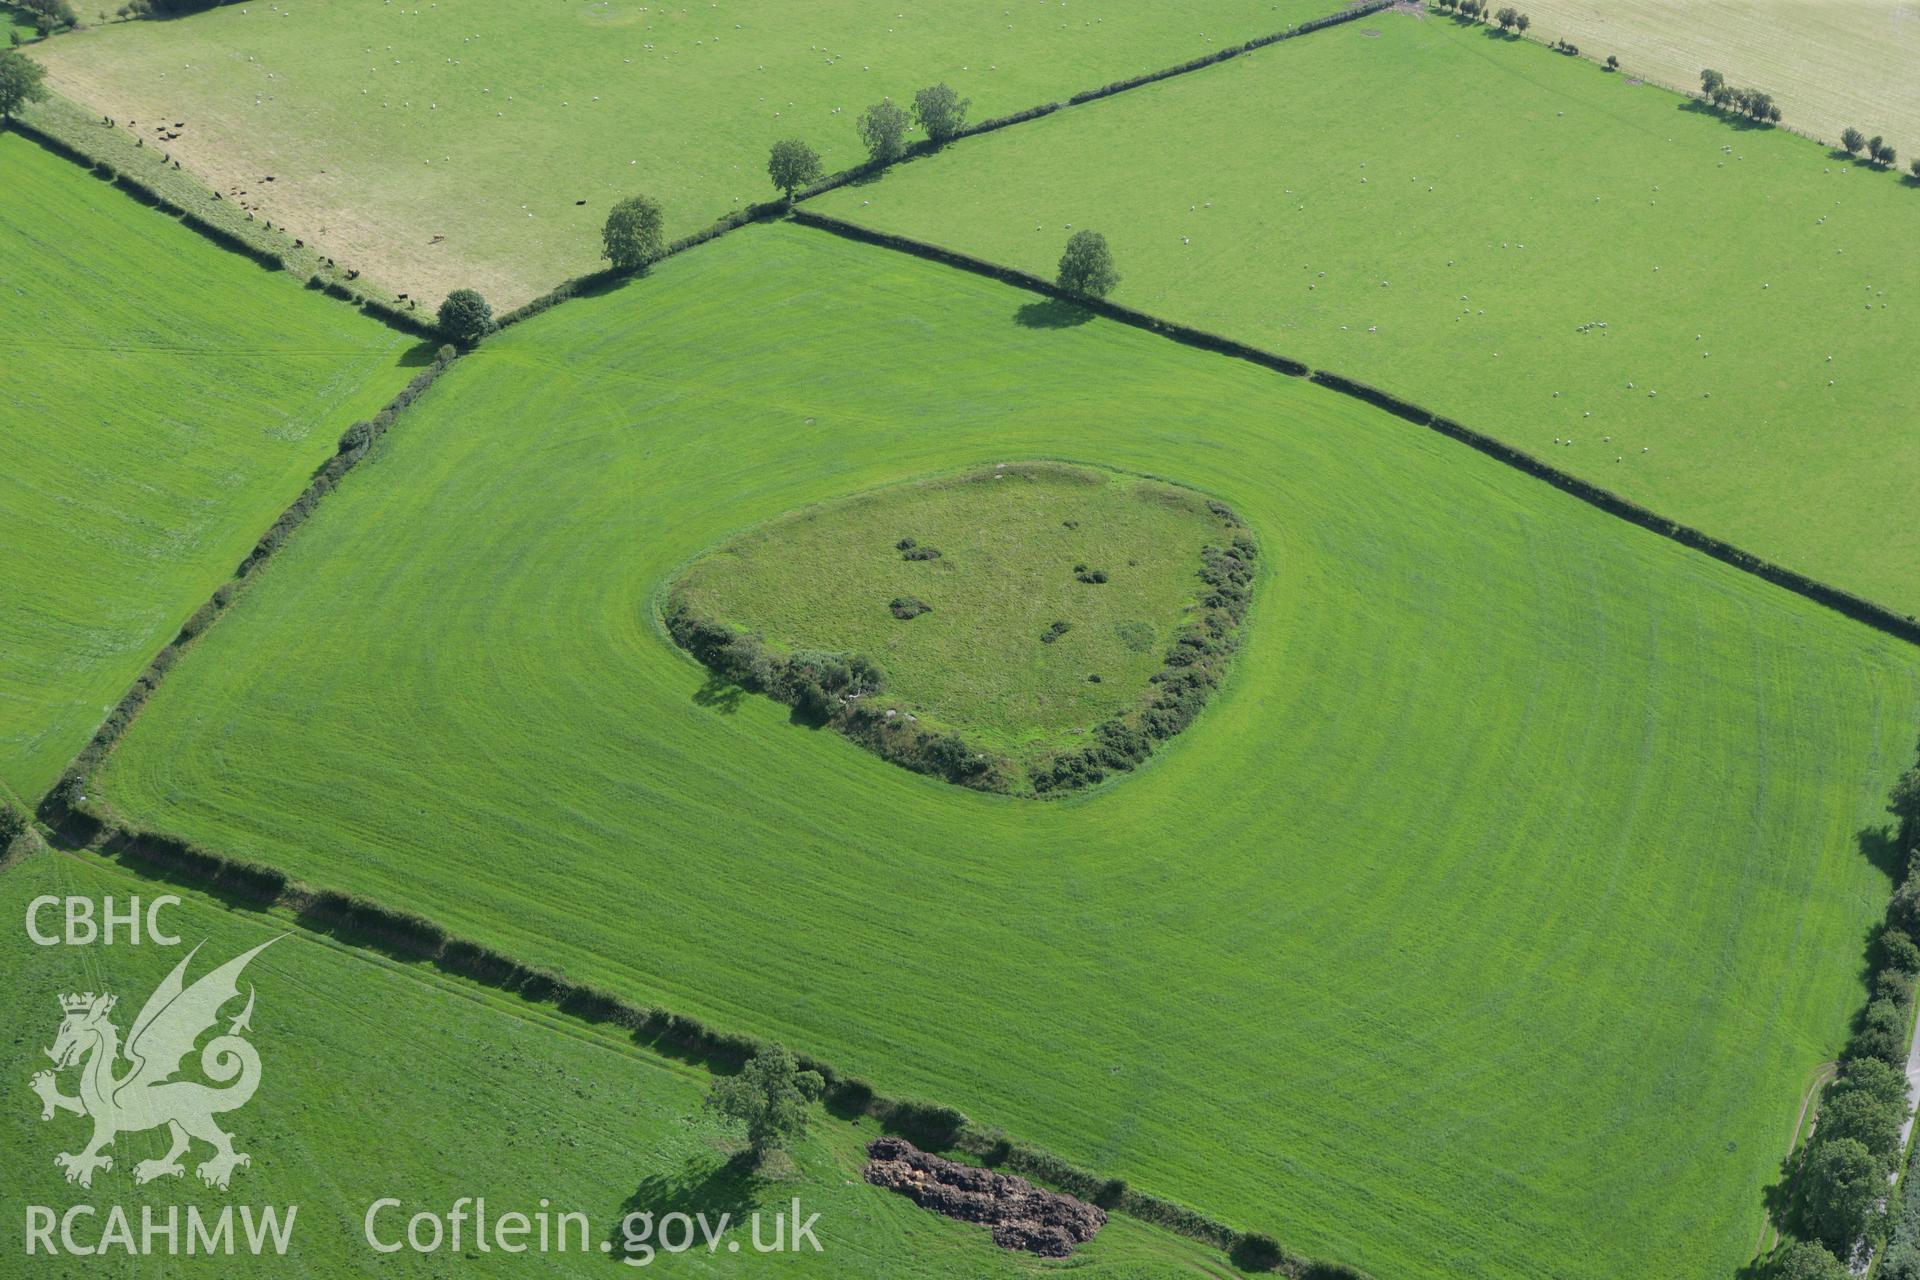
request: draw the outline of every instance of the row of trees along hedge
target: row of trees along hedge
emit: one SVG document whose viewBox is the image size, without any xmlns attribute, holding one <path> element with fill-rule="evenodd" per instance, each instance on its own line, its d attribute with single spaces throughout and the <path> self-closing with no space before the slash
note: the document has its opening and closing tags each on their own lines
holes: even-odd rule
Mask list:
<svg viewBox="0 0 1920 1280">
<path fill-rule="evenodd" d="M 924 729 L 877 698 L 886 685 L 883 671 L 867 656 L 803 651 L 783 653 L 768 647 L 761 638 L 699 614 L 683 597 L 669 600 L 664 621 L 673 640 L 722 679 L 769 696 L 793 708 L 796 719 L 812 725 L 830 727 L 902 767 L 982 790 L 1005 791 L 1010 786 L 1004 761 L 973 749 L 960 735 Z"/>
<path fill-rule="evenodd" d="M 817 155 L 803 139 L 789 139 L 777 144 L 769 158 L 769 177 L 788 203 L 809 199 L 873 174 L 900 160 L 928 154 L 954 139 L 977 136 L 1044 116 L 1070 105 L 1079 105 L 1221 62 L 1273 43 L 1360 18 L 1390 7 L 1398 0 L 1369 0 L 1362 4 L 1175 65 L 1078 93 L 1063 102 L 1050 102 L 969 125 L 963 123 L 968 104 L 943 83 L 917 92 L 910 110 L 885 99 L 869 107 L 855 122 L 869 160 L 832 175 L 819 176 Z M 919 142 L 906 141 L 908 124 L 917 122 L 928 136 Z"/>
<path fill-rule="evenodd" d="M 1503 7 L 1496 11 L 1491 11 L 1485 0 L 1435 0 L 1436 7 L 1442 11 L 1452 13 L 1471 22 L 1492 20 L 1505 32 L 1523 35 L 1532 26 L 1529 15 L 1510 6 Z"/>
<path fill-rule="evenodd" d="M 1153 689 L 1144 705 L 1097 725 L 1092 745 L 1056 755 L 1033 771 L 1033 786 L 1042 793 L 1072 790 L 1098 784 L 1110 773 L 1128 771 L 1145 761 L 1157 744 L 1178 734 L 1192 723 L 1222 680 L 1231 655 L 1237 647 L 1239 629 L 1251 600 L 1258 547 L 1244 532 L 1235 532 L 1226 548 L 1210 545 L 1202 551 L 1200 617 L 1184 626 L 1151 681 Z M 1209 506 L 1232 530 L 1244 529 L 1236 514 L 1217 501 Z"/>
<path fill-rule="evenodd" d="M 1855 127 L 1849 127 L 1842 131 L 1841 146 L 1848 155 L 1858 155 L 1878 167 L 1890 169 L 1897 164 L 1897 150 L 1880 135 L 1868 137 Z M 1920 176 L 1920 160 L 1915 160 L 1913 170 L 1916 176 Z"/>
<path fill-rule="evenodd" d="M 1903 855 L 1904 873 L 1871 948 L 1869 1001 L 1842 1057 L 1839 1074 L 1824 1088 L 1814 1130 L 1791 1171 L 1792 1211 L 1787 1226 L 1805 1239 L 1774 1259 L 1773 1270 L 1779 1276 L 1847 1275 L 1841 1260 L 1863 1259 L 1887 1239 L 1889 1217 L 1880 1204 L 1903 1154 L 1901 1127 L 1909 1112 L 1905 1071 L 1914 1012 L 1915 981 L 1920 975 L 1920 766 L 1907 771 L 1894 786 L 1888 806 L 1896 821 L 1891 833 L 1895 849 Z M 1881 1275 L 1920 1280 L 1920 1243 L 1913 1232 L 1920 1210 L 1903 1205 L 1891 1216 L 1902 1251 L 1897 1271 L 1891 1253 Z"/>
<path fill-rule="evenodd" d="M 1920 1280 L 1920 1180 L 1915 1179 L 1911 1160 L 1900 1186 L 1899 1193 L 1889 1210 L 1890 1226 L 1887 1245 L 1877 1274 L 1881 1280 Z"/>
<path fill-rule="evenodd" d="M 1782 111 L 1767 92 L 1752 88 L 1737 88 L 1729 84 L 1721 72 L 1705 68 L 1701 73 L 1702 98 L 1722 111 L 1735 112 L 1757 122 L 1779 123 L 1782 118 Z"/>
</svg>

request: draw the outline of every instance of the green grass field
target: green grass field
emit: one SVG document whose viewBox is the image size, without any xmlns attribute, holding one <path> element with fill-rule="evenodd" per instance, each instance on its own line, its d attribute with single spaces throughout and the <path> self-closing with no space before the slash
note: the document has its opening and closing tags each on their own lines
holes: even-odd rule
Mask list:
<svg viewBox="0 0 1920 1280">
<path fill-rule="evenodd" d="M 0 134 L 0 160 L 8 179 L 0 196 L 0 341 L 9 385 L 0 441 L 0 594 L 9 604 L 0 614 L 0 782 L 28 803 L 38 799 L 163 642 L 226 576 L 356 417 L 369 414 L 407 379 L 401 364 L 413 341 L 213 245 L 31 142 Z"/>
<path fill-rule="evenodd" d="M 161 917 L 182 946 L 32 947 L 18 924 L 35 895 L 142 898 L 179 890 L 97 859 L 45 854 L 0 875 L 10 993 L 0 1032 L 14 1046 L 15 1104 L 0 1123 L 10 1275 L 94 1274 L 139 1275 L 442 1275 L 455 1257 L 462 1272 L 579 1276 L 600 1265 L 599 1247 L 630 1212 L 732 1214 L 743 1253 L 660 1255 L 633 1274 L 803 1274 L 870 1277 L 1032 1276 L 1056 1273 L 1060 1265 L 993 1248 L 984 1229 L 947 1221 L 860 1180 L 865 1141 L 877 1132 L 817 1114 L 802 1146 L 758 1175 L 728 1166 L 739 1139 L 700 1108 L 708 1077 L 698 1068 L 657 1056 L 606 1029 L 299 929 L 288 917 L 233 911 L 192 893 Z M 51 1158 L 84 1142 L 90 1122 L 64 1112 L 45 1122 L 24 1078 L 47 1064 L 38 1051 L 55 1040 L 61 993 L 110 990 L 121 998 L 113 1020 L 126 1033 L 147 995 L 192 946 L 204 943 L 187 980 L 283 933 L 245 972 L 257 995 L 251 1038 L 263 1060 L 259 1092 L 222 1122 L 253 1163 L 236 1171 L 227 1194 L 201 1187 L 191 1168 L 206 1152 L 196 1146 L 184 1178 L 137 1186 L 129 1173 L 137 1161 L 165 1153 L 163 1131 L 126 1135 L 114 1144 L 115 1168 L 96 1174 L 91 1190 L 68 1185 Z M 24 1205 L 67 1207 L 123 1205 L 137 1227 L 143 1207 L 299 1206 L 286 1258 L 24 1259 Z M 367 1207 L 384 1196 L 403 1200 L 405 1211 L 385 1210 L 376 1224 L 383 1241 L 401 1237 L 407 1215 L 424 1209 L 444 1214 L 459 1196 L 485 1196 L 493 1214 L 537 1211 L 540 1201 L 588 1215 L 592 1264 L 572 1253 L 375 1255 L 363 1236 Z M 1233 1273 L 1218 1253 L 1119 1217 L 1074 1257 L 1074 1273 L 1119 1280 Z M 822 1253 L 754 1254 L 745 1217 L 757 1208 L 769 1214 L 798 1196 L 818 1222 Z M 43 912 L 40 925 L 58 931 L 59 907 Z M 62 1093 L 76 1092 L 76 1072 L 60 1075 Z"/>
<path fill-rule="evenodd" d="M 1832 141 L 1850 124 L 1870 134 L 1884 134 L 1906 150 L 1920 149 L 1920 82 L 1911 71 L 1920 54 L 1920 5 L 1908 0 L 1884 0 L 1874 3 L 1784 3 L 1780 0 L 1696 0 L 1681 6 L 1654 0 L 1534 0 L 1528 6 L 1536 39 L 1569 38 L 1591 57 L 1620 56 L 1625 73 L 1684 91 L 1697 91 L 1699 71 L 1711 66 L 1737 84 L 1764 87 L 1781 103 L 1788 126 Z"/>
<path fill-rule="evenodd" d="M 666 203 L 671 237 L 774 194 L 766 176 L 767 149 L 780 137 L 808 138 L 831 172 L 864 158 L 854 121 L 868 104 L 944 80 L 973 102 L 973 120 L 1009 113 L 1200 55 L 1335 10 L 1340 0 L 1190 0 L 1177 6 L 1132 3 L 1083 8 L 1060 0 L 975 0 L 905 10 L 892 0 L 838 0 L 804 5 L 758 0 L 675 8 L 620 0 L 409 6 L 349 0 L 323 5 L 226 5 L 183 21 L 132 23 L 64 37 L 36 49 L 60 91 L 122 121 L 187 126 L 168 149 L 217 188 L 246 187 L 268 217 L 390 286 L 436 302 L 454 287 L 477 287 L 498 305 L 514 305 L 598 264 L 600 228 L 612 201 L 642 191 Z"/>
<path fill-rule="evenodd" d="M 1747 1259 L 1808 1078 L 1845 1038 L 1867 927 L 1881 915 L 1890 881 L 1861 847 L 1920 724 L 1920 666 L 1911 649 L 1598 512 L 1456 444 L 1313 386 L 1107 323 L 1031 328 L 1032 298 L 994 283 L 790 226 L 743 229 L 605 297 L 573 302 L 490 341 L 441 380 L 173 673 L 98 778 L 96 791 L 133 820 L 412 908 L 515 954 L 730 1027 L 784 1038 L 893 1093 L 936 1097 L 1069 1157 L 1310 1251 L 1397 1277 L 1722 1275 Z M 1228 501 L 1260 536 L 1262 576 L 1234 673 L 1200 721 L 1121 787 L 1058 805 L 982 795 L 906 773 L 758 698 L 706 706 L 703 672 L 657 629 L 655 606 L 681 564 L 739 531 L 797 508 L 914 476 L 1045 455 L 1164 475 Z"/>
<path fill-rule="evenodd" d="M 922 729 L 957 732 L 978 749 L 1027 761 L 1077 746 L 1094 724 L 1138 705 L 1195 605 L 1204 548 L 1229 541 L 1233 531 L 1191 490 L 1083 467 L 1015 462 L 878 490 L 782 517 L 704 555 L 675 583 L 672 595 L 702 615 L 763 637 L 780 649 L 869 655 L 887 675 L 881 699 L 925 720 Z M 907 538 L 941 556 L 911 561 L 895 545 Z M 904 620 L 890 608 L 894 600 L 916 600 L 929 610 Z"/>
<path fill-rule="evenodd" d="M 1901 178 L 1852 166 L 1788 132 L 1740 130 L 1653 86 L 1446 19 L 1389 13 L 962 145 L 860 188 L 823 196 L 818 209 L 1052 276 L 1070 226 L 1104 231 L 1123 275 L 1115 300 L 1257 344 L 1396 392 L 1755 553 L 1908 613 L 1920 610 L 1920 530 L 1906 515 L 1920 456 L 1912 351 L 1920 337 L 1920 256 L 1911 251 L 1920 191 Z"/>
</svg>

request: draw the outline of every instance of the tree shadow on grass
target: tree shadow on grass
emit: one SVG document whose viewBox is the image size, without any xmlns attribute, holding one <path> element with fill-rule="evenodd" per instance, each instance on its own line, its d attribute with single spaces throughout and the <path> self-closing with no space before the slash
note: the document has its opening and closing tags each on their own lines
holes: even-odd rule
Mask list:
<svg viewBox="0 0 1920 1280">
<path fill-rule="evenodd" d="M 1083 306 L 1059 298 L 1050 298 L 1022 305 L 1015 313 L 1015 322 L 1023 327 L 1033 329 L 1065 329 L 1079 326 L 1094 318 L 1093 313 Z"/>
<path fill-rule="evenodd" d="M 758 1194 L 766 1183 L 751 1152 L 741 1152 L 714 1166 L 707 1157 L 689 1157 L 677 1171 L 647 1176 L 623 1202 L 618 1219 L 609 1228 L 605 1239 L 612 1247 L 604 1256 L 619 1263 L 648 1256 L 628 1240 L 626 1223 L 631 1215 L 651 1215 L 651 1222 L 635 1222 L 635 1235 L 646 1235 L 648 1244 L 657 1249 L 658 1224 L 670 1214 L 683 1214 L 692 1220 L 704 1215 L 708 1230 L 719 1232 L 721 1215 L 728 1217 L 727 1234 L 747 1229 L 747 1220 L 758 1205 Z M 695 1239 L 703 1249 L 706 1243 L 696 1224 Z"/>
<path fill-rule="evenodd" d="M 401 368 L 422 368 L 432 364 L 437 357 L 441 344 L 437 339 L 422 339 L 403 351 L 397 363 Z"/>
<path fill-rule="evenodd" d="M 748 692 L 741 686 L 714 674 L 709 674 L 705 682 L 693 695 L 693 700 L 697 705 L 713 709 L 724 715 L 731 715 L 737 712 Z"/>
<path fill-rule="evenodd" d="M 1733 111 L 1723 110 L 1697 98 L 1687 98 L 1677 105 L 1677 110 L 1716 119 L 1736 131 L 1748 131 L 1771 130 L 1776 127 L 1770 122 L 1757 120 Z"/>
<path fill-rule="evenodd" d="M 1899 847 L 1896 832 L 1890 824 L 1863 828 L 1856 835 L 1857 848 L 1870 864 L 1887 876 L 1890 883 L 1896 885 L 1904 878 L 1906 870 L 1906 856 Z"/>
</svg>

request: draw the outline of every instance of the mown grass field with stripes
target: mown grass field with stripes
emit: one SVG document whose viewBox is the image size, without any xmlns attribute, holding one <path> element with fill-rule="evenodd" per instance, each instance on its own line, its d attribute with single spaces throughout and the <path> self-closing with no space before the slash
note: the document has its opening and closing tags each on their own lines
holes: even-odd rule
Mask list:
<svg viewBox="0 0 1920 1280">
<path fill-rule="evenodd" d="M 1385 1276 L 1725 1275 L 1748 1258 L 1806 1080 L 1839 1047 L 1860 1004 L 1863 944 L 1889 893 L 1881 804 L 1920 721 L 1920 665 L 1910 647 L 1618 521 L 1457 444 L 1319 388 L 1100 320 L 1077 324 L 1006 286 L 791 225 L 745 229 L 491 339 L 444 376 L 172 673 L 95 783 L 126 819 L 416 910 L 522 958 L 739 1030 L 786 1039 L 889 1092 L 934 1097 L 1141 1188 Z M 741 530 L 798 508 L 892 482 L 1020 457 L 1054 457 L 1161 475 L 1229 502 L 1262 541 L 1261 574 L 1240 660 L 1203 717 L 1122 786 L 1058 805 L 974 794 L 897 769 L 759 697 L 703 698 L 704 673 L 663 636 L 656 607 L 682 565 Z"/>
<path fill-rule="evenodd" d="M 39 895 L 148 903 L 169 892 L 185 899 L 157 917 L 181 944 L 96 947 L 34 947 L 20 929 L 9 929 L 1 955 L 9 973 L 30 974 L 34 995 L 8 1001 L 0 1037 L 22 1050 L 20 1066 L 53 1041 L 62 1016 L 55 994 L 111 991 L 121 1002 L 113 1018 L 124 1032 L 160 980 L 196 945 L 189 982 L 252 947 L 274 940 L 244 972 L 256 999 L 250 1036 L 262 1060 L 260 1088 L 246 1108 L 223 1116 L 238 1149 L 254 1157 L 225 1193 L 200 1185 L 192 1166 L 207 1150 L 197 1145 L 183 1177 L 135 1185 L 134 1164 L 166 1153 L 164 1131 L 122 1135 L 114 1144 L 115 1164 L 86 1189 L 66 1184 L 51 1155 L 83 1145 L 90 1122 L 63 1112 L 45 1122 L 22 1077 L 0 1128 L 10 1199 L 66 1211 L 74 1205 L 100 1205 L 99 1215 L 74 1220 L 81 1243 L 97 1243 L 108 1204 L 124 1207 L 138 1233 L 142 1210 L 195 1209 L 211 1220 L 232 1205 L 298 1207 L 285 1255 L 129 1257 L 123 1249 L 85 1260 L 26 1256 L 22 1220 L 6 1223 L 9 1274 L 49 1274 L 63 1265 L 119 1275 L 443 1276 L 453 1264 L 464 1273 L 557 1276 L 617 1272 L 599 1246 L 614 1242 L 613 1259 L 642 1258 L 621 1225 L 632 1211 L 705 1213 L 719 1243 L 672 1256 L 656 1250 L 644 1270 L 708 1276 L 1016 1277 L 1052 1274 L 1055 1265 L 990 1246 L 985 1228 L 946 1220 L 860 1181 L 868 1128 L 823 1116 L 792 1155 L 755 1174 L 735 1165 L 739 1135 L 702 1109 L 706 1071 L 644 1049 L 615 1031 L 306 930 L 290 914 L 245 912 L 91 855 L 42 854 L 0 875 L 0 909 L 15 923 Z M 386 1196 L 404 1201 L 377 1211 L 372 1232 L 382 1246 L 402 1242 L 413 1213 L 446 1215 L 460 1197 L 485 1197 L 491 1215 L 549 1209 L 554 1240 L 563 1210 L 587 1215 L 586 1253 L 573 1226 L 567 1252 L 476 1252 L 470 1213 L 462 1250 L 378 1252 L 366 1242 L 368 1208 Z M 1075 1274 L 1103 1280 L 1160 1280 L 1233 1274 L 1213 1250 L 1126 1219 L 1117 1219 L 1077 1256 Z M 755 1253 L 749 1214 L 763 1213 L 762 1242 L 773 1241 L 772 1216 L 797 1197 L 814 1214 L 821 1252 Z M 43 909 L 38 927 L 60 934 L 61 906 Z"/>
<path fill-rule="evenodd" d="M 406 381 L 416 342 L 214 245 L 16 134 L 0 133 L 0 354 L 7 378 L 0 442 L 0 612 L 0 784 L 29 806 L 41 796 L 157 649 L 227 576 L 355 418 L 369 415 Z"/>
</svg>

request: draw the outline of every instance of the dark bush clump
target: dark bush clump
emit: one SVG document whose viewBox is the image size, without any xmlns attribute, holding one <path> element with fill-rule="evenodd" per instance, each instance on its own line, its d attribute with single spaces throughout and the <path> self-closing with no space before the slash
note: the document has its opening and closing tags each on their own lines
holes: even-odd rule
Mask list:
<svg viewBox="0 0 1920 1280">
<path fill-rule="evenodd" d="M 1088 584 L 1103 584 L 1109 581 L 1109 575 L 1105 570 L 1099 569 L 1088 570 L 1084 568 L 1076 569 L 1076 577 L 1078 581 Z"/>
<path fill-rule="evenodd" d="M 938 549 L 928 546 L 917 545 L 902 551 L 902 559 L 909 561 L 927 561 L 941 558 L 942 553 Z"/>
<path fill-rule="evenodd" d="M 1250 1233 L 1240 1237 L 1233 1247 L 1229 1256 L 1234 1265 L 1245 1271 L 1264 1272 L 1277 1269 L 1284 1255 L 1281 1247 L 1274 1238 L 1263 1233 Z"/>
<path fill-rule="evenodd" d="M 900 596 L 893 599 L 890 604 L 890 611 L 896 619 L 910 620 L 933 610 L 932 606 L 914 596 Z"/>
<path fill-rule="evenodd" d="M 1041 637 L 1041 643 L 1052 644 L 1068 631 L 1071 630 L 1071 624 L 1065 621 L 1056 621 L 1051 624 L 1047 631 Z"/>
<path fill-rule="evenodd" d="M 10 801 L 0 800 L 0 855 L 4 855 L 14 841 L 20 837 L 28 828 L 29 821 L 26 813 Z"/>
<path fill-rule="evenodd" d="M 349 426 L 342 434 L 338 443 L 338 453 L 348 453 L 363 450 L 370 445 L 375 434 L 373 425 L 366 421 L 357 421 Z"/>
</svg>

